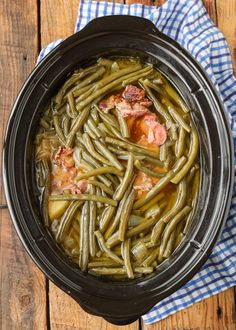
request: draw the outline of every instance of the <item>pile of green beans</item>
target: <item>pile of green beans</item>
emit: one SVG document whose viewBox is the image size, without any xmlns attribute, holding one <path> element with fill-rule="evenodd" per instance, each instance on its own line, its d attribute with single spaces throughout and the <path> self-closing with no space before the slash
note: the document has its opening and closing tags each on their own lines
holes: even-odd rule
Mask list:
<svg viewBox="0 0 236 330">
<path fill-rule="evenodd" d="M 164 260 L 170 257 L 183 240 L 191 225 L 197 207 L 200 183 L 199 148 L 199 138 L 190 110 L 178 93 L 152 64 L 144 64 L 134 58 L 119 58 L 115 59 L 100 59 L 92 66 L 75 71 L 65 82 L 41 116 L 35 140 L 36 149 L 35 158 L 35 170 L 43 219 L 44 223 L 60 246 L 81 270 L 96 276 L 109 276 L 115 279 L 131 279 L 153 273 Z M 168 136 L 163 145 L 154 149 L 134 142 L 126 120 L 116 108 L 104 112 L 100 107 L 100 100 L 121 92 L 130 83 L 143 89 L 147 98 L 153 102 L 150 111 L 156 114 L 159 121 L 168 130 Z M 55 164 L 54 157 L 59 148 L 71 148 L 78 173 L 74 179 L 75 184 L 87 180 L 87 190 L 83 193 L 74 193 L 70 188 L 60 192 L 53 191 L 52 182 Z M 137 179 L 140 174 L 152 182 L 152 188 L 138 196 Z M 49 213 L 52 208 L 58 208 L 57 212 Z"/>
</svg>

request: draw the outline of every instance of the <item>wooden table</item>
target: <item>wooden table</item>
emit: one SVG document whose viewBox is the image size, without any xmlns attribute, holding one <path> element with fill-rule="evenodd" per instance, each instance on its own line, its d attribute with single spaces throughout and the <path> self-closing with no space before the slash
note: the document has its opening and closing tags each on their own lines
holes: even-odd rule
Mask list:
<svg viewBox="0 0 236 330">
<path fill-rule="evenodd" d="M 97 317 L 92 316 L 84 312 L 73 300 L 45 278 L 28 256 L 18 238 L 10 220 L 4 196 L 1 180 L 0 201 L 1 205 L 0 216 L 0 329 L 5 330 L 59 329 L 113 330 L 118 328 Z M 4 129 L 14 100 L 23 82 L 34 66 L 40 49 L 55 39 L 66 37 L 73 33 L 78 7 L 78 0 L 0 0 L 0 24 L 1 28 L 0 39 L 0 144 L 2 148 Z M 217 330 L 236 329 L 236 313 L 235 292 L 233 288 L 209 298 L 171 316 L 162 321 L 146 327 L 140 320 L 128 326 L 124 326 L 122 330 L 136 330 L 140 329 L 147 330 L 191 330 Z M 212 19 L 220 28 L 229 43 L 235 70 L 236 68 L 236 0 L 204 0 L 206 7 Z M 153 4 L 152 0 L 140 0 L 145 4 Z M 154 4 L 159 5 L 165 1 L 158 1 Z M 126 3 L 131 3 L 136 1 L 127 0 Z"/>
</svg>

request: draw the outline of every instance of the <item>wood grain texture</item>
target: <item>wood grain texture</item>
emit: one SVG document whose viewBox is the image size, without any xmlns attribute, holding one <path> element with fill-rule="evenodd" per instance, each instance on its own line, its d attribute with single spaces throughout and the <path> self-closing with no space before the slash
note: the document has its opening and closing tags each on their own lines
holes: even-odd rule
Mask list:
<svg viewBox="0 0 236 330">
<path fill-rule="evenodd" d="M 33 67 L 37 56 L 37 7 L 36 0 L 26 0 L 22 2 L 21 0 L 16 0 L 10 4 L 8 0 L 0 0 L 0 24 L 1 28 L 0 39 L 0 149 L 2 150 L 5 127 L 11 108 L 19 90 L 25 79 Z M 2 180 L 0 180 L 0 203 L 5 203 L 5 200 L 2 187 Z M 2 165 L 2 152 L 0 152 L 0 162 Z M 2 167 L 0 167 L 0 174 L 1 176 Z"/>
<path fill-rule="evenodd" d="M 233 63 L 234 69 L 234 73 L 236 73 L 236 1 L 234 0 L 216 0 L 216 7 L 218 18 L 218 26 L 225 36 L 230 48 Z"/>
<path fill-rule="evenodd" d="M 0 210 L 0 316 L 0 330 L 42 329 L 46 329 L 46 309 L 45 280 L 44 276 L 36 267 L 30 259 L 18 238 L 10 220 L 7 210 Z M 37 20 L 37 4 L 36 0 L 17 0 L 9 2 L 8 0 L 0 0 L 0 24 L 1 28 L 0 39 L 0 147 L 2 150 L 3 136 L 7 119 L 9 115 L 14 101 L 20 88 L 27 76 L 34 67 L 37 56 L 38 47 Z M 1 189 L 0 196 L 1 204 L 5 202 L 2 189 L 2 180 L 0 180 Z"/>
<path fill-rule="evenodd" d="M 79 0 L 40 0 L 40 19 L 41 27 L 40 25 L 41 35 L 41 46 L 42 48 L 51 42 L 61 38 L 65 38 L 69 36 L 74 33 L 76 19 L 77 15 Z"/>
<path fill-rule="evenodd" d="M 50 300 L 50 318 L 51 330 L 114 330 L 119 330 L 117 329 L 125 330 L 138 330 L 138 321 L 130 325 L 121 327 L 115 326 L 107 322 L 103 319 L 99 317 L 93 316 L 83 311 L 79 305 L 71 298 L 63 292 L 57 287 L 54 284 L 50 283 L 50 288 L 49 292 Z"/>
<path fill-rule="evenodd" d="M 41 272 L 33 263 L 26 252 L 18 238 L 14 229 L 7 210 L 0 210 L 0 286 L 0 330 L 31 330 L 46 329 L 46 301 L 45 278 Z"/>
<path fill-rule="evenodd" d="M 203 2 L 205 6 L 212 21 L 217 25 L 217 13 L 216 4 L 216 0 L 203 0 Z"/>
</svg>

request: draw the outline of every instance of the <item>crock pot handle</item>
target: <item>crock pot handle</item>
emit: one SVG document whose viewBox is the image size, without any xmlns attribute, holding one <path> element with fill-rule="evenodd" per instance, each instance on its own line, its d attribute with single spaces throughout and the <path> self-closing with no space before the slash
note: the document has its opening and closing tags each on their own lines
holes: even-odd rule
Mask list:
<svg viewBox="0 0 236 330">
<path fill-rule="evenodd" d="M 101 32 L 116 30 L 121 31 L 123 30 L 127 32 L 131 30 L 134 31 L 140 31 L 148 33 L 160 33 L 155 26 L 151 21 L 145 18 L 126 15 L 115 15 L 111 16 L 108 16 L 96 18 L 91 21 L 85 26 L 81 32 L 88 34 L 96 33 Z"/>
</svg>

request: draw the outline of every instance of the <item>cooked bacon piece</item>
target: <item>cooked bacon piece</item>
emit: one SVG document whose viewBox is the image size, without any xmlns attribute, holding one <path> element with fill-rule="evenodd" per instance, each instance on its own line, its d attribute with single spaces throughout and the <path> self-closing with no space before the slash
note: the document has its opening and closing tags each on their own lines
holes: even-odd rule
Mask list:
<svg viewBox="0 0 236 330">
<path fill-rule="evenodd" d="M 156 144 L 159 146 L 163 144 L 166 141 L 167 137 L 167 131 L 165 127 L 159 123 L 155 114 L 151 113 L 146 115 L 145 114 L 144 121 L 148 127 L 148 143 L 151 143 Z"/>
<path fill-rule="evenodd" d="M 127 85 L 123 93 L 122 92 L 122 97 L 126 100 L 130 102 L 136 101 L 140 101 L 144 99 L 145 95 L 145 91 L 135 86 L 131 85 Z"/>
<path fill-rule="evenodd" d="M 134 184 L 133 189 L 137 191 L 136 198 L 140 198 L 143 194 L 144 193 L 149 191 L 152 189 L 153 185 L 152 179 L 149 177 L 144 173 L 140 171 L 138 171 L 137 174 Z"/>
<path fill-rule="evenodd" d="M 74 166 L 73 151 L 73 149 L 69 148 L 67 148 L 60 146 L 57 151 L 54 158 L 55 162 L 58 166 L 63 166 L 67 168 L 70 168 Z"/>
<path fill-rule="evenodd" d="M 75 181 L 76 176 L 78 175 L 80 171 L 74 167 L 75 163 L 73 157 L 73 149 L 60 146 L 54 157 L 55 162 L 53 167 L 53 171 L 51 183 L 51 187 L 52 191 L 59 193 L 63 193 L 64 190 L 70 189 L 72 194 L 80 194 L 86 192 L 88 187 L 88 182 L 84 179 L 78 182 Z"/>
<path fill-rule="evenodd" d="M 120 101 L 120 96 L 116 95 L 112 95 L 106 99 L 101 101 L 99 104 L 99 108 L 105 112 L 107 112 L 112 109 L 115 108 L 116 103 Z"/>
<path fill-rule="evenodd" d="M 123 117 L 128 117 L 133 116 L 137 118 L 138 117 L 140 117 L 147 113 L 149 110 L 145 107 L 138 103 L 134 103 L 132 106 L 128 101 L 124 100 L 122 100 L 116 104 L 116 108 L 120 111 Z"/>
<path fill-rule="evenodd" d="M 70 184 L 71 185 L 68 185 L 66 189 L 70 189 L 72 194 L 81 194 L 86 192 L 88 187 L 88 181 L 85 179 L 80 180 L 79 182 Z"/>
<path fill-rule="evenodd" d="M 123 96 L 117 95 L 112 95 L 106 99 L 101 101 L 99 104 L 99 108 L 105 112 L 107 112 L 112 109 L 116 107 L 117 110 L 120 111 L 123 117 L 129 117 L 133 116 L 137 118 L 142 116 L 150 110 L 146 109 L 152 105 L 152 101 L 148 100 L 145 96 L 145 91 L 137 87 L 132 85 L 127 85 L 122 95 Z"/>
</svg>

